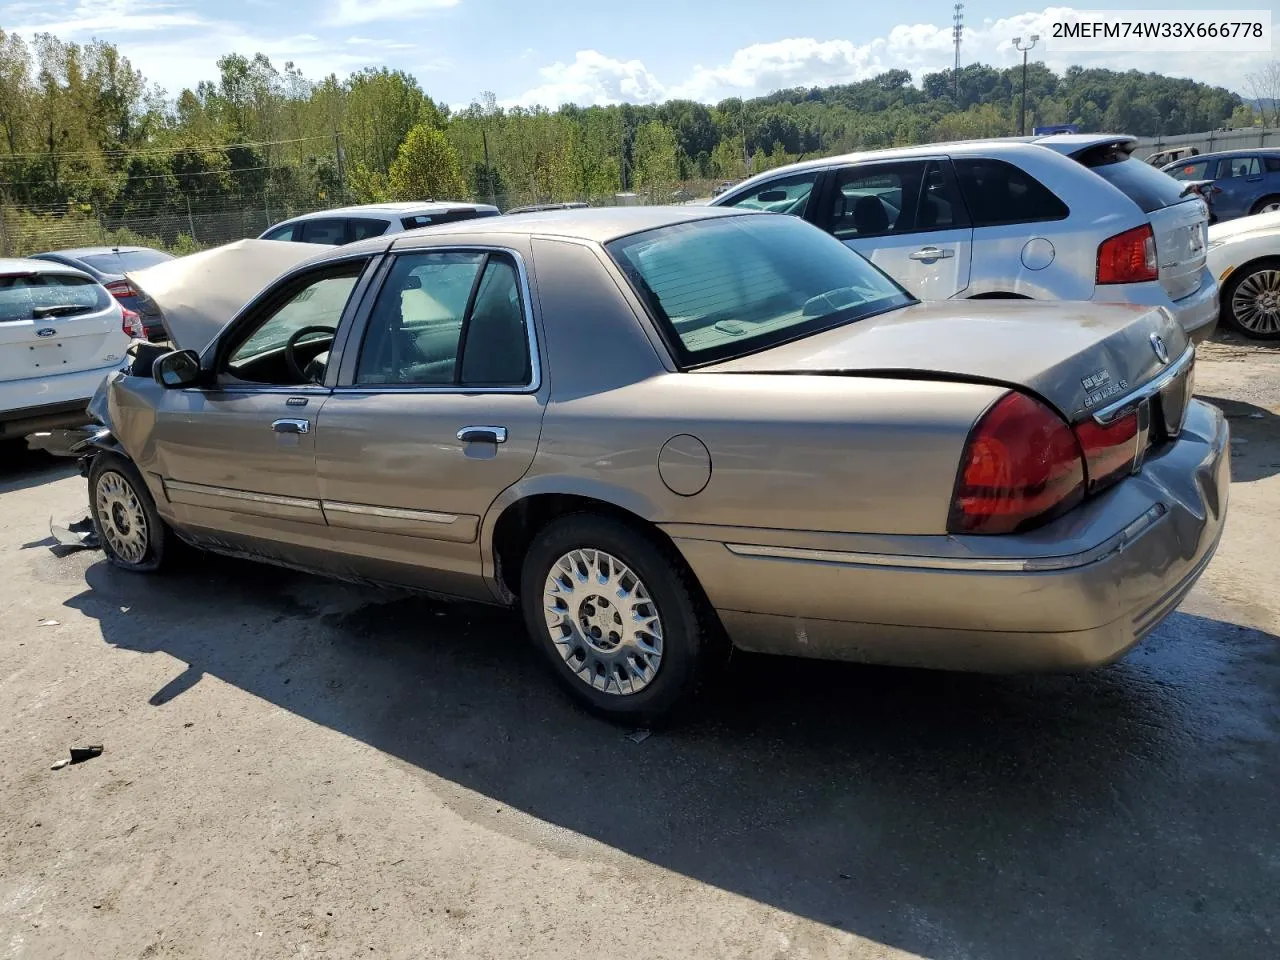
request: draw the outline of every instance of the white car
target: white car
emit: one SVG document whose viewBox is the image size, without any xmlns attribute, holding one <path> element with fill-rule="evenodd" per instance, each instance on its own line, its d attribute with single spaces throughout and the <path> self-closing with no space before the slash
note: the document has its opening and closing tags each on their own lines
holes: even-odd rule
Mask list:
<svg viewBox="0 0 1280 960">
<path fill-rule="evenodd" d="M 275 225 L 261 235 L 259 239 L 301 242 L 331 245 L 341 245 L 372 237 L 462 220 L 499 215 L 500 211 L 496 206 L 466 202 L 426 201 L 422 202 L 395 202 L 344 207 L 301 215 Z"/>
<path fill-rule="evenodd" d="M 40 430 L 89 423 L 86 407 L 105 376 L 120 367 L 133 336 L 142 334 L 138 315 L 126 309 L 99 283 L 81 270 L 53 262 L 24 259 L 0 259 L 0 439 L 18 438 Z"/>
<path fill-rule="evenodd" d="M 1218 281 L 1221 294 L 1221 319 L 1224 324 L 1252 338 L 1271 340 L 1280 339 L 1280 211 L 1239 218 L 1212 225 L 1208 229 L 1207 263 Z"/>
</svg>

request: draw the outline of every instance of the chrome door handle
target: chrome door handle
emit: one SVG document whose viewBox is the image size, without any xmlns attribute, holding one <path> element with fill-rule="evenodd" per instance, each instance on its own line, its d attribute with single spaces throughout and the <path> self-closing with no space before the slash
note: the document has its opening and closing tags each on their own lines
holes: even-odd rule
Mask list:
<svg viewBox="0 0 1280 960">
<path fill-rule="evenodd" d="M 948 248 L 931 247 L 923 248 L 914 252 L 909 255 L 910 260 L 925 261 L 951 258 L 955 256 L 955 250 Z"/>
<path fill-rule="evenodd" d="M 459 441 L 464 443 L 475 442 L 481 442 L 495 444 L 504 444 L 507 440 L 507 428 L 502 426 L 467 426 L 458 430 L 456 436 Z"/>
<path fill-rule="evenodd" d="M 282 434 L 309 434 L 310 430 L 310 424 L 309 420 L 303 419 L 292 419 L 287 418 L 275 420 L 271 425 L 274 432 Z"/>
</svg>

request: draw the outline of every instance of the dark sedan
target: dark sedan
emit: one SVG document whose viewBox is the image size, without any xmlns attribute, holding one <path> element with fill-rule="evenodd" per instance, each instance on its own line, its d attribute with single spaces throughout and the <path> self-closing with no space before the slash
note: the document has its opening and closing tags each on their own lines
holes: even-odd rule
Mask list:
<svg viewBox="0 0 1280 960">
<path fill-rule="evenodd" d="M 87 273 L 104 286 L 121 305 L 139 314 L 148 340 L 164 340 L 166 336 L 159 314 L 153 305 L 134 288 L 125 277 L 126 272 L 141 269 L 174 259 L 172 255 L 160 250 L 136 246 L 103 246 L 70 249 L 33 254 L 30 259 L 47 260 L 73 267 Z"/>
</svg>

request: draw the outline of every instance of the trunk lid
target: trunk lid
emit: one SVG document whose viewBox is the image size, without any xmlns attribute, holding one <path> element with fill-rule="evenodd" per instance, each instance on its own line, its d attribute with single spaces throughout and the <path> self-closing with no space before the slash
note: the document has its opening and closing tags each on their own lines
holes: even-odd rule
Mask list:
<svg viewBox="0 0 1280 960">
<path fill-rule="evenodd" d="M 1113 304 L 973 300 L 921 303 L 753 354 L 701 368 L 700 372 L 845 375 L 968 380 L 993 383 L 1030 392 L 1050 402 L 1072 423 L 1118 400 L 1155 378 L 1186 351 L 1189 340 L 1180 326 L 1164 308 Z M 1152 337 L 1158 337 L 1167 360 L 1161 361 Z"/>
<path fill-rule="evenodd" d="M 178 348 L 201 351 L 239 311 L 276 278 L 294 267 L 331 249 L 330 245 L 250 239 L 236 242 L 125 274 L 160 319 L 171 342 Z"/>
<path fill-rule="evenodd" d="M 1153 211 L 1149 215 L 1155 238 L 1160 283 L 1175 302 L 1200 290 L 1207 254 L 1208 215 L 1203 201 L 1196 196 L 1176 205 Z"/>
<path fill-rule="evenodd" d="M 129 340 L 122 330 L 121 310 L 103 287 L 77 271 L 46 271 L 47 264 L 32 263 L 31 269 L 0 272 L 0 381 L 37 379 L 98 369 L 122 359 Z"/>
</svg>

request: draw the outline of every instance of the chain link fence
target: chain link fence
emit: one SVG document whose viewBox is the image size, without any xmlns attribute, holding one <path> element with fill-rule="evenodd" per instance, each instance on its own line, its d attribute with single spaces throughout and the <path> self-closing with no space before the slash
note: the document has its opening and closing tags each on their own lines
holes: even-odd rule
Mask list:
<svg viewBox="0 0 1280 960">
<path fill-rule="evenodd" d="M 182 254 L 260 235 L 271 226 L 289 218 L 342 205 L 305 194 L 228 193 L 127 204 L 76 203 L 64 205 L 17 205 L 0 195 L 0 256 L 17 257 L 39 252 L 87 246 L 136 245 L 154 247 Z M 701 202 L 711 196 L 714 181 L 689 181 L 589 197 L 555 197 L 508 189 L 498 202 L 502 210 L 531 205 L 570 201 L 585 202 L 592 206 L 645 205 Z M 458 197 L 458 201 L 489 203 L 489 197 Z"/>
</svg>

